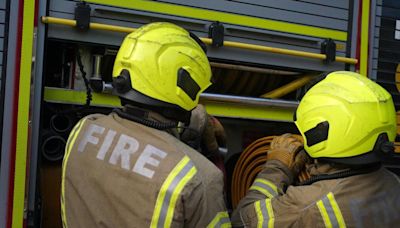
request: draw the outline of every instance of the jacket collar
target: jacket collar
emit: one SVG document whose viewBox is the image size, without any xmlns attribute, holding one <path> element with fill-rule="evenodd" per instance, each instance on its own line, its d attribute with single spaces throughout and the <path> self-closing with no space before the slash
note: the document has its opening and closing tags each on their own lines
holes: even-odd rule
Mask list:
<svg viewBox="0 0 400 228">
<path fill-rule="evenodd" d="M 350 170 L 351 169 L 347 166 L 338 164 L 326 163 L 322 163 L 317 160 L 314 160 L 316 161 L 312 164 L 306 166 L 308 172 L 311 176 L 315 176 L 323 174 L 332 174 L 348 170 Z"/>
<path fill-rule="evenodd" d="M 137 117 L 143 119 L 159 123 L 177 122 L 167 118 L 156 112 L 146 109 L 130 105 L 127 105 L 122 108 L 122 111 L 129 115 Z M 124 125 L 128 125 L 136 123 L 136 122 L 133 121 L 120 116 L 116 113 L 112 113 L 114 119 L 120 123 Z M 172 129 L 163 130 L 169 133 L 175 137 L 179 139 L 179 134 L 177 128 L 170 128 Z"/>
</svg>

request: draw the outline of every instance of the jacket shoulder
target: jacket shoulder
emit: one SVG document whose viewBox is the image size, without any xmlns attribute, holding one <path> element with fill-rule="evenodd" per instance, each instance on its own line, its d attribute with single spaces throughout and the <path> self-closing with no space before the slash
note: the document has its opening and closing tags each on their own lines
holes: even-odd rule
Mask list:
<svg viewBox="0 0 400 228">
<path fill-rule="evenodd" d="M 96 114 L 91 114 L 84 117 L 83 119 L 85 119 L 91 121 L 96 121 L 108 119 L 112 118 L 108 115 L 101 114 L 99 113 L 94 113 Z"/>
<path fill-rule="evenodd" d="M 331 180 L 327 181 L 323 181 L 317 182 L 313 184 L 305 186 L 289 186 L 284 197 L 280 197 L 288 201 L 294 202 L 300 207 L 307 208 L 315 204 L 319 200 L 320 200 L 324 197 L 331 192 L 335 193 L 337 188 L 340 184 L 340 180 Z"/>
<path fill-rule="evenodd" d="M 222 178 L 222 172 L 218 169 L 216 165 L 214 164 L 204 156 L 198 151 L 197 151 L 186 144 L 177 139 L 175 139 L 179 141 L 179 144 L 177 144 L 180 150 L 187 156 L 191 159 L 200 173 L 210 178 L 218 178 L 216 179 Z"/>
</svg>

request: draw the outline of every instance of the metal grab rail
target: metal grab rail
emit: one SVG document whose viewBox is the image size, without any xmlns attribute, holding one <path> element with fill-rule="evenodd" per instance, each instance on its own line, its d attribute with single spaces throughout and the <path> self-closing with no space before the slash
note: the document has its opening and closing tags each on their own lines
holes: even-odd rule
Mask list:
<svg viewBox="0 0 400 228">
<path fill-rule="evenodd" d="M 216 116 L 234 118 L 244 119 L 265 120 L 276 121 L 293 122 L 293 113 L 300 102 L 283 100 L 233 96 L 229 95 L 211 94 L 202 93 L 200 96 L 200 102 L 206 107 L 208 114 Z M 44 100 L 51 103 L 72 104 L 83 105 L 86 97 L 86 92 L 67 89 L 48 87 L 44 87 Z M 109 94 L 93 93 L 91 105 L 93 106 L 113 108 L 114 107 L 121 107 L 120 99 L 116 96 Z"/>
<path fill-rule="evenodd" d="M 269 92 L 262 95 L 259 97 L 266 98 L 279 98 L 291 92 L 292 92 L 305 85 L 315 77 L 317 75 L 306 75 L 287 84 L 281 87 Z"/>
<path fill-rule="evenodd" d="M 293 50 L 266 46 L 258 45 L 236 42 L 228 41 L 224 41 L 223 45 L 227 47 L 231 47 L 250 50 L 272 53 L 288 55 L 315 59 L 324 60 L 326 59 L 326 55 L 322 54 L 300 51 Z M 128 33 L 135 31 L 137 29 L 127 27 L 96 23 L 91 22 L 89 26 L 90 29 L 110 31 Z M 66 19 L 53 17 L 43 16 L 41 19 L 42 23 L 49 24 L 57 24 L 75 27 L 76 25 L 76 20 Z M 350 64 L 357 64 L 359 60 L 345 57 L 336 57 L 334 61 Z M 212 44 L 212 39 L 202 37 L 201 40 L 208 45 Z"/>
<path fill-rule="evenodd" d="M 255 98 L 251 97 L 246 97 L 231 95 L 214 94 L 208 93 L 202 93 L 200 96 L 200 101 L 203 102 L 207 102 L 224 103 L 240 105 L 253 106 L 268 107 L 291 108 L 297 108 L 299 102 L 295 101 L 280 100 L 274 99 Z"/>
</svg>

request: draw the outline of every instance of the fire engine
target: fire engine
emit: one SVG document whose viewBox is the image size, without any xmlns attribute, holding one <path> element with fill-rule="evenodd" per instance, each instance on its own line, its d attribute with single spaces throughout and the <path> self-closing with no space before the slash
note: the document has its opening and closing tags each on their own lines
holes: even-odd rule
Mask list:
<svg viewBox="0 0 400 228">
<path fill-rule="evenodd" d="M 222 0 L 183 1 L 175 0 L 154 1 L 142 0 L 89 0 L 85 1 L 67 0 L 0 0 L 0 146 L 0 227 L 61 227 L 59 195 L 60 191 L 61 163 L 68 134 L 79 119 L 91 113 L 108 113 L 114 108 L 120 106 L 118 98 L 112 95 L 111 72 L 118 48 L 126 34 L 147 23 L 161 21 L 174 23 L 196 34 L 206 45 L 215 83 L 200 97 L 209 114 L 216 116 L 224 125 L 229 139 L 225 156 L 225 165 L 229 187 L 239 154 L 252 142 L 262 137 L 297 131 L 293 123 L 293 114 L 304 91 L 324 72 L 339 70 L 356 71 L 371 78 L 389 91 L 392 95 L 397 109 L 400 104 L 399 88 L 400 34 L 400 2 L 393 0 L 337 0 L 333 1 L 311 0 L 236 0 L 232 1 Z M 399 162 L 395 156 L 384 164 L 396 172 Z M 228 187 L 228 197 L 232 189 Z"/>
</svg>

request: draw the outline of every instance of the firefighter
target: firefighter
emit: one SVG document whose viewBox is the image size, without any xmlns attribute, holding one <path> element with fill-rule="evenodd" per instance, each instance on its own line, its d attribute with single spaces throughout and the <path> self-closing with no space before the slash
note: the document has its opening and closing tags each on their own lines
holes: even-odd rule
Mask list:
<svg viewBox="0 0 400 228">
<path fill-rule="evenodd" d="M 399 178 L 381 165 L 382 158 L 394 151 L 393 142 L 396 135 L 396 122 L 394 105 L 390 94 L 379 85 L 365 77 L 353 72 L 339 71 L 330 74 L 311 88 L 302 99 L 296 112 L 294 121 L 304 140 L 304 151 L 301 140 L 290 134 L 279 136 L 272 141 L 266 164 L 253 183 L 247 195 L 241 200 L 232 217 L 232 227 L 397 227 L 400 222 L 400 185 Z M 297 184 L 294 181 L 307 162 L 308 154 L 315 162 L 306 166 L 312 178 Z"/>
<path fill-rule="evenodd" d="M 110 115 L 94 114 L 83 118 L 72 131 L 67 142 L 62 175 L 62 217 L 63 227 L 231 227 L 223 196 L 223 176 L 219 169 L 199 153 L 179 140 L 178 123 L 189 123 L 191 112 L 198 103 L 199 96 L 211 83 L 211 70 L 205 51 L 205 47 L 197 37 L 182 28 L 170 23 L 151 23 L 140 28 L 125 38 L 117 54 L 113 70 L 113 79 L 114 93 L 120 97 L 123 108 L 114 110 Z"/>
</svg>

